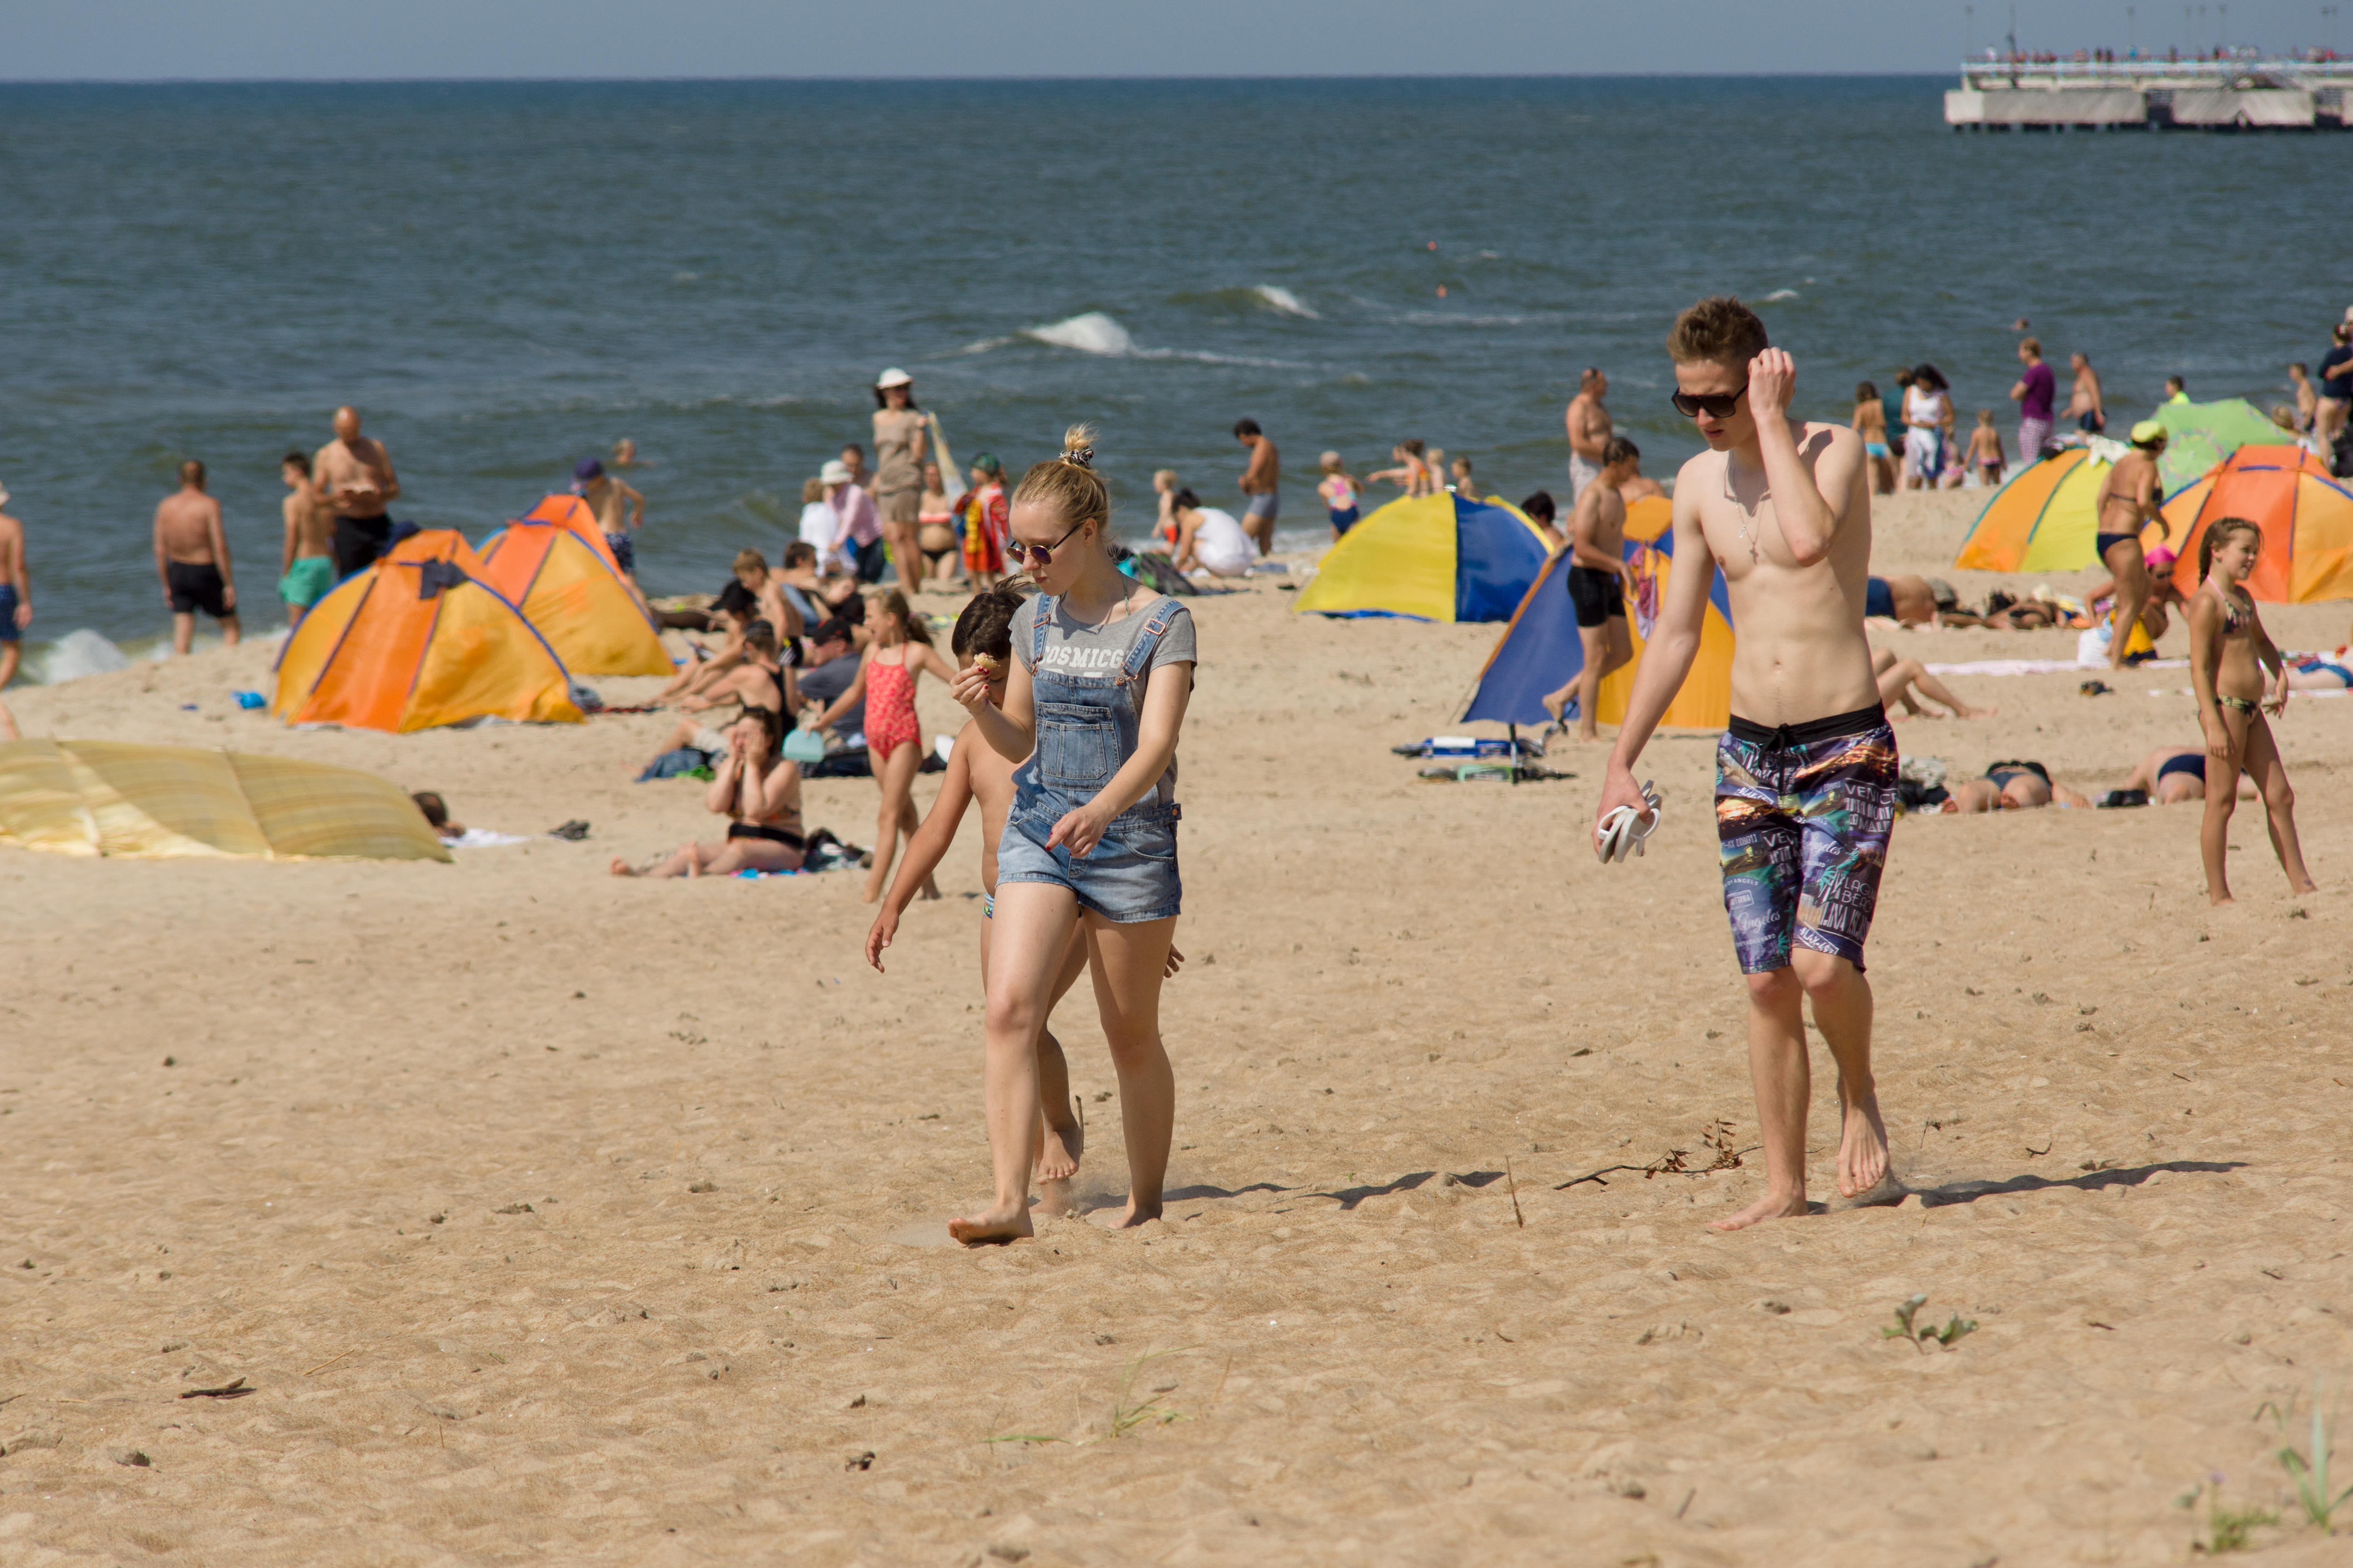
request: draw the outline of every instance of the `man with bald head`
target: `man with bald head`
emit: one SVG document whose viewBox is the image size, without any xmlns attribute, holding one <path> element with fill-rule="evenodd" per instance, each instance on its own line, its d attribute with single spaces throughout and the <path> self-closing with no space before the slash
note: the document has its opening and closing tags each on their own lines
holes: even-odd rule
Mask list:
<svg viewBox="0 0 2353 1568">
<path fill-rule="evenodd" d="M 332 420 L 336 439 L 320 449 L 312 466 L 320 503 L 334 514 L 332 546 L 338 580 L 372 564 L 386 550 L 393 524 L 385 508 L 401 492 L 388 453 L 381 442 L 363 437 L 357 410 L 347 405 L 336 409 Z"/>
</svg>

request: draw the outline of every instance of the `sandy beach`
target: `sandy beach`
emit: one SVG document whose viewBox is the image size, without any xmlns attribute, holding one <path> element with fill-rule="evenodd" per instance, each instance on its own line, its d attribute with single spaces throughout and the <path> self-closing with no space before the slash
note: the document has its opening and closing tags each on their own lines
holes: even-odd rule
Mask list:
<svg viewBox="0 0 2353 1568">
<path fill-rule="evenodd" d="M 2346 1560 L 2293 1511 L 2268 1414 L 2353 1371 L 2346 1125 L 2353 1110 L 2353 699 L 2295 700 L 2278 730 L 2319 895 L 2290 898 L 2252 805 L 2235 819 L 2234 908 L 2207 907 L 2192 806 L 1902 821 L 1870 946 L 1881 1091 L 1905 1200 L 1882 1208 L 1836 1203 L 1829 1060 L 1817 1051 L 1811 1184 L 1832 1212 L 1721 1237 L 1702 1223 L 1756 1196 L 1762 1165 L 1645 1177 L 1642 1167 L 1756 1144 L 1738 985 L 1715 873 L 1709 737 L 1662 738 L 1646 760 L 1669 812 L 1644 860 L 1602 868 L 1585 845 L 1603 752 L 1556 745 L 1567 782 L 1425 784 L 1390 745 L 1447 730 L 1500 626 L 1300 620 L 1276 579 L 1192 603 L 1204 655 L 1183 753 L 1186 970 L 1163 1004 L 1180 1096 L 1168 1217 L 1127 1236 L 1067 1218 L 1002 1251 L 947 1246 L 944 1219 L 986 1197 L 973 823 L 877 975 L 863 964 L 860 876 L 632 884 L 604 867 L 714 834 L 694 782 L 631 783 L 670 715 L 397 736 L 290 730 L 230 699 L 268 680 L 261 644 L 6 695 L 26 733 L 231 746 L 349 764 L 443 795 L 466 824 L 523 834 L 585 817 L 589 838 L 462 852 L 448 865 L 77 860 L 0 847 L 0 1563 L 1137 1563 L 2018 1564 L 2184 1562 L 2209 1516 L 2176 1502 L 2217 1471 L 2225 1507 L 2281 1511 L 2252 1538 L 2282 1565 Z M 1948 680 L 1996 719 L 1900 723 L 1901 745 L 1968 773 L 2017 756 L 2096 794 L 2159 743 L 2196 744 L 2187 668 L 2150 668 L 2080 697 L 2082 673 Z M 1946 570 L 1978 495 L 1880 499 L 1874 571 L 1946 575 L 1972 601 L 2000 579 Z M 1124 1188 L 1113 1080 L 1083 988 L 1056 1016 L 1091 1129 L 1081 1189 L 1099 1206 Z M 1873 640 L 1934 663 L 2073 657 L 2076 634 L 1914 630 Z M 813 782 L 808 820 L 871 843 L 872 783 Z M 2338 645 L 2348 606 L 2263 607 L 2283 647 Z M 1976 1321 L 1949 1349 L 1882 1337 L 1915 1293 L 1921 1324 Z M 640 700 L 656 681 L 596 681 L 609 702 Z M 926 725 L 961 717 L 926 681 Z"/>
</svg>

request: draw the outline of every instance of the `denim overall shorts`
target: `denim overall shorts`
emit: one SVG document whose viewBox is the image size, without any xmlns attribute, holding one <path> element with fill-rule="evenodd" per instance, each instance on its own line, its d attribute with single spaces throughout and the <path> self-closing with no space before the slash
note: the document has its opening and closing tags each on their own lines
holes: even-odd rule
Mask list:
<svg viewBox="0 0 2353 1568">
<path fill-rule="evenodd" d="M 1044 847 L 1058 821 L 1104 788 L 1137 749 L 1140 721 L 1140 700 L 1154 651 L 1176 607 L 1176 600 L 1164 598 L 1150 608 L 1146 626 L 1115 673 L 1074 675 L 1044 668 L 1047 628 L 1059 605 L 1056 598 L 1041 597 L 1037 607 L 1031 663 L 1037 728 L 1035 752 L 1015 773 L 1016 797 L 998 847 L 998 882 L 1043 882 L 1071 889 L 1082 908 L 1114 923 L 1135 923 L 1173 917 L 1180 912 L 1181 887 L 1176 851 L 1177 805 L 1153 804 L 1158 790 L 1113 820 L 1092 852 L 1081 858 L 1064 846 Z"/>
</svg>

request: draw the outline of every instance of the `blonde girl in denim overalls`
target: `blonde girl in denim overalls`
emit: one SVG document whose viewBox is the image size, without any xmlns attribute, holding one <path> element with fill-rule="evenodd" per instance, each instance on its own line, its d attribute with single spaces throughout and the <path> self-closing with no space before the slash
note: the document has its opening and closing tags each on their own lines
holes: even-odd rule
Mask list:
<svg viewBox="0 0 2353 1568">
<path fill-rule="evenodd" d="M 1031 468 L 1012 498 L 1009 552 L 1041 591 L 1013 627 L 1014 660 L 1001 708 L 988 699 L 990 669 L 975 663 L 950 686 L 994 751 L 1018 763 L 1015 801 L 1001 839 L 987 991 L 985 1100 L 996 1191 L 987 1209 L 950 1223 L 951 1235 L 965 1243 L 999 1242 L 1032 1235 L 1028 1194 L 1039 1114 L 1034 1044 L 1074 928 L 1084 935 L 1104 1031 L 1117 1074 L 1132 1187 L 1120 1228 L 1158 1218 L 1173 1123 L 1174 1077 L 1158 1030 L 1158 999 L 1181 900 L 1174 788 L 1176 747 L 1191 689 L 1193 632 L 1188 611 L 1120 574 L 1108 556 L 1109 490 L 1092 468 L 1091 428 L 1072 426 L 1061 457 Z"/>
</svg>

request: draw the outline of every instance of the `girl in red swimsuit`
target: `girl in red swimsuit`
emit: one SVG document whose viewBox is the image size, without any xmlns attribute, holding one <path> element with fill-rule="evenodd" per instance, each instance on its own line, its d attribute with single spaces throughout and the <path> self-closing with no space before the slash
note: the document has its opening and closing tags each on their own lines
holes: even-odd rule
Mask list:
<svg viewBox="0 0 2353 1568">
<path fill-rule="evenodd" d="M 920 673 L 927 669 L 946 682 L 956 672 L 934 647 L 928 619 L 914 613 L 902 592 L 893 589 L 881 596 L 874 639 L 862 657 L 860 671 L 849 687 L 809 727 L 822 731 L 862 700 L 866 704 L 865 733 L 871 769 L 882 795 L 872 862 L 863 897 L 866 903 L 876 902 L 889 884 L 892 865 L 902 832 L 912 837 L 921 821 L 912 800 L 912 784 L 923 758 L 922 733 L 915 709 L 915 685 Z M 937 899 L 937 887 L 927 878 L 923 897 Z"/>
</svg>

